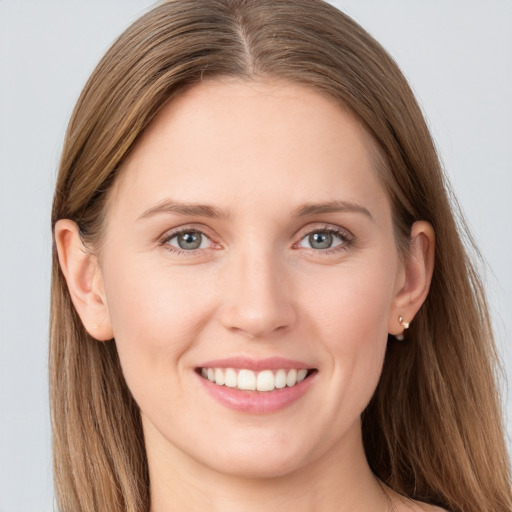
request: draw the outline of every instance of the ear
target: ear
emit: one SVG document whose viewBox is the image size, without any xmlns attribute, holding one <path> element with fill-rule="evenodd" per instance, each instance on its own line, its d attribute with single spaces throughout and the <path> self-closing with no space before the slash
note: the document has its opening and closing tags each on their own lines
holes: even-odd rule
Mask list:
<svg viewBox="0 0 512 512">
<path fill-rule="evenodd" d="M 405 326 L 413 321 L 414 317 L 427 297 L 433 273 L 434 263 L 435 235 L 434 230 L 430 223 L 423 221 L 419 221 L 412 224 L 409 249 L 404 264 L 404 270 L 403 279 L 395 296 L 388 321 L 388 332 L 396 336 L 403 333 Z M 404 323 L 399 320 L 401 316 Z"/>
<path fill-rule="evenodd" d="M 100 341 L 112 339 L 113 334 L 105 292 L 102 273 L 96 256 L 91 253 L 84 245 L 76 223 L 67 219 L 62 219 L 56 222 L 54 235 L 60 266 L 66 280 L 71 299 L 77 312 L 80 317 L 85 328 L 92 337 Z"/>
</svg>

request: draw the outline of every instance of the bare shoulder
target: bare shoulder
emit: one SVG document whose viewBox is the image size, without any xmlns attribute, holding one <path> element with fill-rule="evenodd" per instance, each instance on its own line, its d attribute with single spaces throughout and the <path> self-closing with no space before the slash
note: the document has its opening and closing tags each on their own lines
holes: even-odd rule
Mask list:
<svg viewBox="0 0 512 512">
<path fill-rule="evenodd" d="M 397 512 L 448 512 L 447 510 L 436 506 L 425 503 L 407 499 L 402 498 L 395 508 Z"/>
<path fill-rule="evenodd" d="M 418 508 L 417 509 L 418 511 L 427 512 L 448 512 L 447 510 L 436 506 L 423 503 L 417 503 Z"/>
<path fill-rule="evenodd" d="M 440 507 L 412 499 L 397 493 L 387 486 L 383 486 L 390 499 L 392 506 L 392 510 L 395 512 L 449 512 L 449 511 Z"/>
</svg>

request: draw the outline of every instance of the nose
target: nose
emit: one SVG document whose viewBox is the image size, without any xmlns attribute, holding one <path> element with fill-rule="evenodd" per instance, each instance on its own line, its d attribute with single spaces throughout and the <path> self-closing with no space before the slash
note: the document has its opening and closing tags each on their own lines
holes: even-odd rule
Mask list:
<svg viewBox="0 0 512 512">
<path fill-rule="evenodd" d="M 292 291 L 284 269 L 271 254 L 250 255 L 246 253 L 233 258 L 225 273 L 222 285 L 223 303 L 220 314 L 221 323 L 228 330 L 252 339 L 262 339 L 271 337 L 290 330 L 297 320 L 297 311 L 292 299 Z"/>
</svg>

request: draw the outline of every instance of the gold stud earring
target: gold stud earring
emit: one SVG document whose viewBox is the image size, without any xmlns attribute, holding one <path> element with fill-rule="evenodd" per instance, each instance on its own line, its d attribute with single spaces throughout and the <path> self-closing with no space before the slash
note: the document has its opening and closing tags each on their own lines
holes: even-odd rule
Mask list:
<svg viewBox="0 0 512 512">
<path fill-rule="evenodd" d="M 396 335 L 395 336 L 396 339 L 400 341 L 402 341 L 405 339 L 404 334 L 404 332 L 405 330 L 409 328 L 410 324 L 409 322 L 405 322 L 402 316 L 401 317 L 400 315 L 398 320 L 400 325 L 403 327 L 404 331 L 403 332 Z"/>
</svg>

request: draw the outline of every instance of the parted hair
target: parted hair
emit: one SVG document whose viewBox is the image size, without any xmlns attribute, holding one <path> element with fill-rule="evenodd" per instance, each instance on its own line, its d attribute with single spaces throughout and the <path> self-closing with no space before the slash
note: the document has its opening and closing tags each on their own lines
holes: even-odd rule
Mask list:
<svg viewBox="0 0 512 512">
<path fill-rule="evenodd" d="M 175 0 L 162 3 L 136 21 L 113 44 L 90 77 L 74 109 L 65 139 L 52 210 L 52 229 L 60 218 L 77 222 L 82 238 L 92 248 L 99 250 L 108 193 L 127 154 L 161 108 L 179 94 L 202 81 L 225 76 L 251 80 L 281 80 L 303 85 L 338 101 L 359 119 L 378 147 L 377 171 L 390 197 L 397 247 L 406 254 L 412 223 L 420 219 L 431 223 L 436 233 L 435 266 L 429 295 L 401 344 L 390 336 L 381 379 L 362 419 L 363 437 L 367 458 L 374 473 L 399 494 L 458 512 L 511 512 L 512 505 L 509 462 L 504 437 L 497 383 L 498 364 L 483 288 L 472 261 L 476 253 L 446 181 L 429 130 L 408 83 L 388 53 L 352 19 L 321 0 Z M 72 304 L 54 246 L 51 296 L 50 381 L 55 483 L 58 507 L 63 512 L 147 512 L 149 508 L 149 477 L 139 410 L 125 383 L 114 340 L 99 343 L 86 332 Z"/>
</svg>

